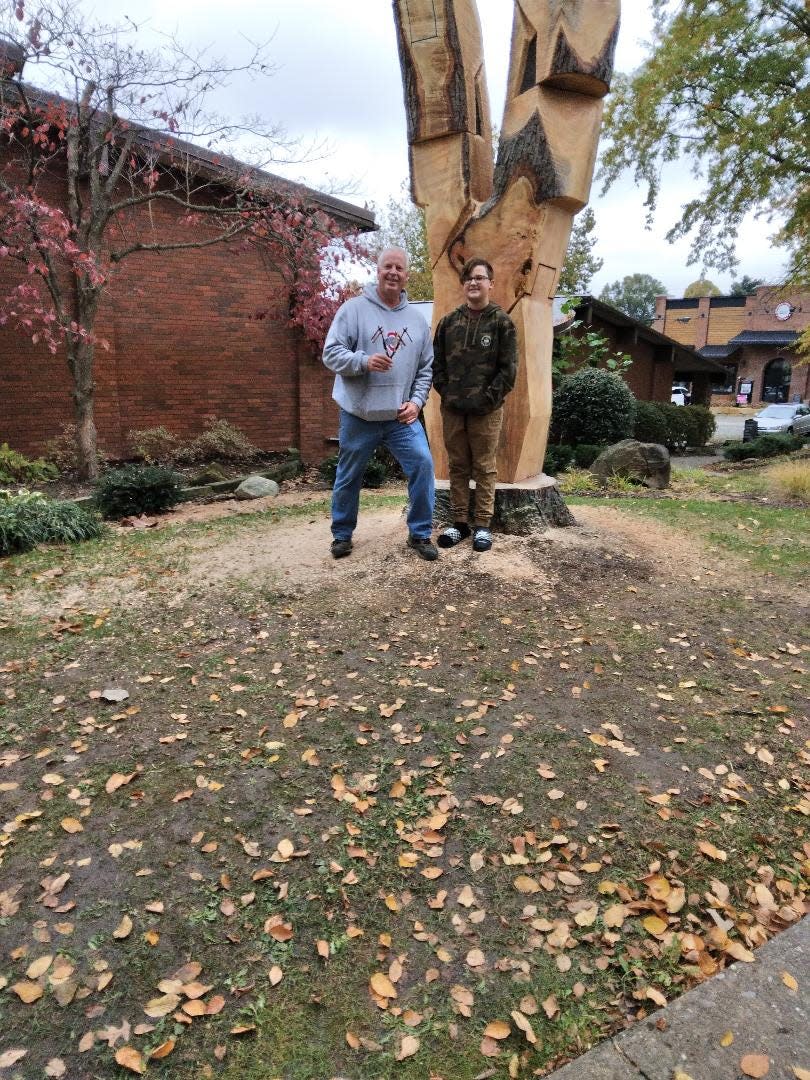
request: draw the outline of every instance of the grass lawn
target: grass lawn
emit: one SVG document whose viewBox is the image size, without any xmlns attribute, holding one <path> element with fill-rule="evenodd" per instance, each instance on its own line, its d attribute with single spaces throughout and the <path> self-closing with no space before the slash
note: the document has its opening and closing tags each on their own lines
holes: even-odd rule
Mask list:
<svg viewBox="0 0 810 1080">
<path fill-rule="evenodd" d="M 298 546 L 329 544 L 325 503 L 108 536 L 73 549 L 35 551 L 0 564 L 0 1002 L 0 1074 L 5 1077 L 116 1078 L 141 1074 L 183 1080 L 461 1079 L 541 1076 L 731 963 L 750 963 L 757 946 L 804 914 L 810 865 L 810 726 L 808 722 L 807 513 L 748 501 L 571 499 L 585 526 L 527 538 L 498 538 L 491 554 L 456 549 L 429 565 L 405 550 L 399 495 L 366 497 L 363 510 L 396 529 L 337 564 L 323 558 L 307 580 L 295 575 Z"/>
</svg>

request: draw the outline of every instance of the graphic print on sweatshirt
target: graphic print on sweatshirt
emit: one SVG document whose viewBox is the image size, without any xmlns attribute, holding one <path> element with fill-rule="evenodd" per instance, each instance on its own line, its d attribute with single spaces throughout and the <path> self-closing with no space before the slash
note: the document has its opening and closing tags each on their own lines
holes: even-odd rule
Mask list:
<svg viewBox="0 0 810 1080">
<path fill-rule="evenodd" d="M 393 359 L 400 347 L 405 344 L 405 340 L 413 341 L 406 326 L 401 332 L 393 331 L 385 331 L 382 326 L 378 326 L 371 339 L 373 344 L 379 338 L 388 358 Z"/>
</svg>

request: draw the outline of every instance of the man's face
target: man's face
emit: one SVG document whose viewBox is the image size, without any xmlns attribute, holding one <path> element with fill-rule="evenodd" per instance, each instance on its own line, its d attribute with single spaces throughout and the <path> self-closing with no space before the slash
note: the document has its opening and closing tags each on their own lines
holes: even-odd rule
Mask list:
<svg viewBox="0 0 810 1080">
<path fill-rule="evenodd" d="M 472 310 L 481 310 L 488 305 L 493 284 L 485 265 L 477 265 L 472 268 L 468 277 L 462 282 L 462 286 L 466 303 Z"/>
<path fill-rule="evenodd" d="M 404 253 L 397 250 L 390 250 L 382 253 L 377 269 L 378 281 L 378 293 L 384 302 L 392 306 L 399 302 L 401 291 L 405 288 L 408 278 L 408 272 Z"/>
</svg>

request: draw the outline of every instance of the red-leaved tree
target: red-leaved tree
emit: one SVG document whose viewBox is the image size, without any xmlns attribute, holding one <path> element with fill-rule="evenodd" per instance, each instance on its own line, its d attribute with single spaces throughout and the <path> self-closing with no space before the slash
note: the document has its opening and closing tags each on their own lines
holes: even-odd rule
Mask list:
<svg viewBox="0 0 810 1080">
<path fill-rule="evenodd" d="M 214 244 L 261 245 L 285 277 L 291 297 L 290 318 L 318 346 L 345 291 L 340 268 L 361 255 L 360 248 L 303 190 L 266 173 L 267 165 L 291 160 L 301 147 L 287 140 L 281 128 L 252 117 L 237 121 L 218 119 L 206 106 L 211 93 L 238 73 L 268 74 L 266 47 L 253 47 L 243 64 L 227 64 L 166 37 L 156 49 L 142 47 L 136 25 L 106 26 L 87 21 L 69 0 L 46 2 L 30 13 L 20 0 L 1 29 L 0 58 L 6 76 L 0 84 L 0 141 L 5 144 L 4 165 L 0 172 L 0 255 L 23 263 L 25 278 L 0 300 L 0 321 L 15 325 L 52 350 L 63 347 L 72 378 L 80 476 L 90 479 L 98 472 L 94 415 L 94 361 L 97 348 L 106 346 L 95 330 L 100 301 L 121 263 L 135 252 L 195 251 Z M 184 233 L 165 240 L 133 237 L 123 223 L 135 209 L 168 202 L 180 215 Z M 33 89 L 22 80 L 22 65 L 31 59 L 48 78 L 49 92 Z M 234 145 L 252 164 L 246 165 L 233 156 Z"/>
</svg>

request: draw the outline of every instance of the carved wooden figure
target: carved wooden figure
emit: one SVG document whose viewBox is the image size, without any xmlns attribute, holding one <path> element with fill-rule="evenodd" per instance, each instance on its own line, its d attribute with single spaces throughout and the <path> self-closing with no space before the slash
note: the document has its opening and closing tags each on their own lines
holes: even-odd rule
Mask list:
<svg viewBox="0 0 810 1080">
<path fill-rule="evenodd" d="M 608 90 L 619 20 L 619 0 L 515 0 L 510 68 L 497 160 L 493 172 L 492 137 L 480 25 L 475 0 L 394 0 L 408 127 L 413 200 L 425 210 L 434 285 L 434 321 L 463 301 L 458 272 L 468 256 L 484 256 L 494 267 L 493 299 L 510 314 L 518 330 L 520 365 L 517 385 L 507 401 L 498 459 L 499 481 L 513 484 L 542 472 L 551 406 L 552 303 L 568 243 L 573 216 L 587 204 L 595 159 L 604 97 Z M 448 476 L 435 393 L 425 413 L 438 477 Z"/>
</svg>

